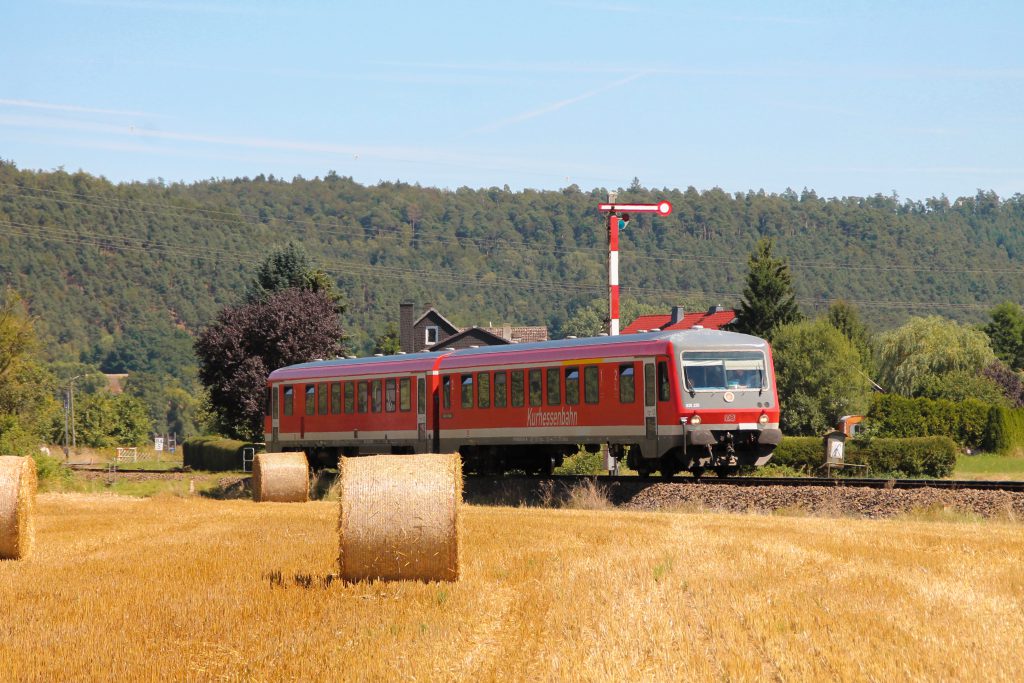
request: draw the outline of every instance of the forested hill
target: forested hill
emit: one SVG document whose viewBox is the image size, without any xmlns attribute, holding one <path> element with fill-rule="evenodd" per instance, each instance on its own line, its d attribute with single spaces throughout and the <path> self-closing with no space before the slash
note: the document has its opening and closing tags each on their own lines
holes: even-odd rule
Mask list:
<svg viewBox="0 0 1024 683">
<path fill-rule="evenodd" d="M 239 301 L 256 265 L 272 250 L 293 241 L 303 246 L 317 265 L 336 277 L 348 303 L 345 325 L 361 350 L 397 318 L 400 300 L 435 304 L 457 324 L 548 324 L 555 334 L 570 315 L 606 293 L 606 233 L 596 205 L 607 198 L 604 189 L 514 192 L 502 188 L 443 190 L 396 182 L 366 187 L 332 173 L 323 179 L 240 179 L 166 185 L 160 182 L 116 184 L 82 173 L 24 171 L 0 162 L 0 280 L 27 298 L 52 357 L 153 352 L 154 339 L 179 339 L 210 322 L 221 305 Z M 982 320 L 990 307 L 1005 299 L 1020 300 L 1024 285 L 1024 196 L 1002 199 L 987 191 L 972 197 L 911 202 L 892 197 L 822 199 L 813 194 L 644 189 L 637 182 L 620 192 L 620 202 L 672 201 L 676 211 L 667 218 L 635 217 L 621 240 L 621 276 L 624 297 L 664 307 L 677 302 L 737 304 L 749 254 L 759 237 L 776 237 L 776 252 L 790 261 L 801 306 L 808 313 L 837 297 L 858 303 L 867 321 L 884 328 L 915 314 L 937 313 L 963 320 Z"/>
</svg>

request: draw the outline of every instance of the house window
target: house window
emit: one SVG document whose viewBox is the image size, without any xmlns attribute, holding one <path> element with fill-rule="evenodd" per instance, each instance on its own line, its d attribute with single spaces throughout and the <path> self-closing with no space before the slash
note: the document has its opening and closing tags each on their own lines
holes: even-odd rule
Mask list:
<svg viewBox="0 0 1024 683">
<path fill-rule="evenodd" d="M 439 328 L 436 326 L 429 326 L 425 328 L 425 343 L 428 345 L 432 345 L 438 343 L 439 339 Z"/>
</svg>

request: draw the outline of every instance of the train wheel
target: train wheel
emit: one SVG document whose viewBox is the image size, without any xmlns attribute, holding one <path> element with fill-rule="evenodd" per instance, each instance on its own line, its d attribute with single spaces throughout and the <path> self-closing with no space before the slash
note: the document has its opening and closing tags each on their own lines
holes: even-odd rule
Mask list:
<svg viewBox="0 0 1024 683">
<path fill-rule="evenodd" d="M 666 480 L 671 479 L 678 471 L 677 466 L 673 457 L 669 455 L 662 457 L 660 469 L 661 477 Z"/>
<path fill-rule="evenodd" d="M 698 479 L 704 474 L 705 468 L 701 467 L 691 467 L 690 471 L 695 479 Z"/>
<path fill-rule="evenodd" d="M 738 468 L 730 466 L 723 466 L 719 467 L 716 467 L 715 470 L 716 475 L 720 478 L 726 478 L 733 475 L 737 473 Z"/>
</svg>

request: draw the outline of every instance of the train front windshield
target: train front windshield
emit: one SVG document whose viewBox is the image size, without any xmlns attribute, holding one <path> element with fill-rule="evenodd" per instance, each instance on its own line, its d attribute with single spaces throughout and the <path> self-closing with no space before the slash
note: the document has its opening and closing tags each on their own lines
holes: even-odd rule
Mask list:
<svg viewBox="0 0 1024 683">
<path fill-rule="evenodd" d="M 682 353 L 682 361 L 684 372 L 684 387 L 687 391 L 730 390 L 764 390 L 768 384 L 768 377 L 763 353 L 755 351 L 690 351 Z"/>
</svg>

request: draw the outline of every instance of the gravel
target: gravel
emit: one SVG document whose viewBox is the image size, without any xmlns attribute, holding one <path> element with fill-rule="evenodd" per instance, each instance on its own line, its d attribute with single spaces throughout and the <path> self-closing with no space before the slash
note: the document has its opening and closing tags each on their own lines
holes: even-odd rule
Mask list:
<svg viewBox="0 0 1024 683">
<path fill-rule="evenodd" d="M 685 509 L 733 512 L 789 512 L 828 516 L 855 516 L 871 518 L 886 518 L 919 511 L 946 511 L 991 518 L 1024 520 L 1024 493 L 980 490 L 910 489 L 884 489 L 802 486 L 740 486 L 664 483 L 650 485 L 623 503 L 623 507 L 644 510 L 676 510 Z"/>
</svg>

